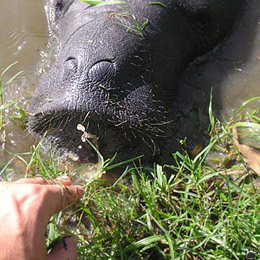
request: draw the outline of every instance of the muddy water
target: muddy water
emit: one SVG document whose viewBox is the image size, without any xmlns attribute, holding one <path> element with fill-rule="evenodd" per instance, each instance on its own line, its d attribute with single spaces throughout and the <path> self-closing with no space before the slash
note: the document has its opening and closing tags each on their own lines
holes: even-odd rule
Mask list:
<svg viewBox="0 0 260 260">
<path fill-rule="evenodd" d="M 0 72 L 14 62 L 19 61 L 5 75 L 3 78 L 4 83 L 19 71 L 23 71 L 21 75 L 14 80 L 10 85 L 5 88 L 4 93 L 4 103 L 6 104 L 12 100 L 17 100 L 14 104 L 5 110 L 5 131 L 1 133 L 1 146 L 4 143 L 6 149 L 10 152 L 16 153 L 27 152 L 29 147 L 33 142 L 33 138 L 30 136 L 20 127 L 22 121 L 16 120 L 10 120 L 9 117 L 15 115 L 19 115 L 16 106 L 26 109 L 34 89 L 42 72 L 45 68 L 47 58 L 48 46 L 47 46 L 49 35 L 44 8 L 44 0 L 1 0 L 0 17 Z M 0 165 L 2 165 L 10 160 L 11 156 L 1 151 L 0 158 L 1 160 Z M 14 167 L 19 169 L 21 162 L 16 160 Z"/>
<path fill-rule="evenodd" d="M 206 111 L 209 101 L 209 91 L 213 88 L 215 106 L 220 114 L 224 114 L 228 118 L 239 105 L 247 99 L 260 94 L 260 4 L 259 0 L 252 0 L 250 6 L 230 35 L 214 52 L 196 61 L 186 72 L 182 80 L 173 113 L 179 111 L 185 120 L 181 121 L 189 130 L 190 115 L 199 109 Z M 4 94 L 4 102 L 6 103 L 11 100 L 18 100 L 14 105 L 5 110 L 5 137 L 0 137 L 5 139 L 5 147 L 9 152 L 18 153 L 27 152 L 34 140 L 27 132 L 21 129 L 19 120 L 8 120 L 9 116 L 18 114 L 16 106 L 26 109 L 29 101 L 41 75 L 49 66 L 48 43 L 49 34 L 44 9 L 45 0 L 1 0 L 0 19 L 0 71 L 15 61 L 19 62 L 5 75 L 4 81 L 22 69 L 23 73 L 6 88 Z M 24 172 L 24 163 L 16 159 L 12 166 L 18 174 Z M 3 166 L 13 157 L 1 151 L 0 159 Z M 188 130 L 184 135 L 190 135 Z"/>
</svg>

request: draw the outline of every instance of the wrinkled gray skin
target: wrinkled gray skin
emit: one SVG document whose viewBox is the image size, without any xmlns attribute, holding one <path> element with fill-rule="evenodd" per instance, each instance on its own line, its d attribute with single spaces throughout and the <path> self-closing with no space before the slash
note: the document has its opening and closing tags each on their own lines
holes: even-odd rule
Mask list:
<svg viewBox="0 0 260 260">
<path fill-rule="evenodd" d="M 29 129 L 41 137 L 47 129 L 49 132 L 45 140 L 45 147 L 52 146 L 61 154 L 71 151 L 79 156 L 81 162 L 95 161 L 94 153 L 88 145 L 80 140 L 82 132 L 75 129 L 79 123 L 85 126 L 87 132 L 98 136 L 98 148 L 105 158 L 111 158 L 116 152 L 118 161 L 145 154 L 145 161 L 167 162 L 167 156 L 176 149 L 174 140 L 176 123 L 172 120 L 173 116 L 169 112 L 177 92 L 179 80 L 187 66 L 197 57 L 210 51 L 225 37 L 232 26 L 242 4 L 244 0 L 160 0 L 165 6 L 158 4 L 149 4 L 150 0 L 125 0 L 126 4 L 91 6 L 78 0 L 53 0 L 52 5 L 53 15 L 52 19 L 54 33 L 59 41 L 59 50 L 56 61 L 51 69 L 42 79 L 31 102 L 30 108 Z M 142 30 L 136 27 L 144 25 Z"/>
</svg>

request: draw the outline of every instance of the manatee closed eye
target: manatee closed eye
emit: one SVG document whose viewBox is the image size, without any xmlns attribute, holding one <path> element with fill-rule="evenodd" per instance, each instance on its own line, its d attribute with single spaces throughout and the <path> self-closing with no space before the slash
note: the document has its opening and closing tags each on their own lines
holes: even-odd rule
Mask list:
<svg viewBox="0 0 260 260">
<path fill-rule="evenodd" d="M 161 4 L 151 3 L 147 0 L 126 0 L 124 4 L 116 4 L 91 6 L 78 0 L 51 0 L 49 4 L 50 10 L 48 18 L 54 34 L 59 42 L 59 48 L 56 60 L 50 71 L 43 76 L 34 94 L 30 107 L 29 129 L 40 137 L 49 129 L 44 145 L 49 149 L 53 146 L 59 154 L 72 153 L 82 162 L 95 161 L 95 154 L 90 146 L 81 140 L 82 132 L 77 129 L 78 124 L 82 125 L 87 133 L 97 139 L 98 148 L 105 158 L 111 158 L 117 151 L 117 160 L 125 160 L 135 156 L 144 155 L 144 160 L 148 162 L 156 161 L 164 162 L 176 148 L 175 134 L 176 124 L 174 117 L 170 112 L 176 98 L 179 81 L 185 69 L 195 58 L 208 52 L 218 45 L 229 32 L 244 0 L 162 0 Z"/>
</svg>

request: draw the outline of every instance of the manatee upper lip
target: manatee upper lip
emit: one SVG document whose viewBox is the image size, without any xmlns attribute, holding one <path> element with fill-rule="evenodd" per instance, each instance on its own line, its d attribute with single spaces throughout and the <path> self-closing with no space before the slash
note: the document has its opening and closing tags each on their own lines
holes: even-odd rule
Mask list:
<svg viewBox="0 0 260 260">
<path fill-rule="evenodd" d="M 76 120 L 76 117 L 67 118 L 66 120 L 61 119 L 58 113 L 55 118 L 51 113 L 47 114 L 39 113 L 38 114 L 30 116 L 31 120 L 29 127 L 29 131 L 34 132 L 39 138 L 43 138 L 42 143 L 43 149 L 53 151 L 56 157 L 62 156 L 73 161 L 78 161 L 87 163 L 92 162 L 96 163 L 98 159 L 96 153 L 91 145 L 82 138 L 83 133 L 77 128 L 77 124 L 81 122 L 80 120 Z M 97 138 L 93 134 L 88 136 L 88 137 L 95 147 L 97 145 Z M 93 143 L 93 138 L 96 138 Z"/>
<path fill-rule="evenodd" d="M 46 150 L 55 150 L 57 155 L 64 155 L 71 160 L 71 156 L 66 156 L 69 154 L 81 162 L 85 163 L 90 162 L 97 162 L 97 155 L 93 148 L 86 142 L 82 142 L 82 131 L 77 129 L 79 124 L 85 127 L 84 131 L 88 133 L 89 139 L 106 158 L 112 157 L 117 152 L 124 153 L 125 159 L 145 154 L 148 159 L 158 153 L 158 146 L 156 140 L 160 140 L 166 134 L 159 128 L 157 129 L 162 131 L 161 132 L 155 133 L 150 132 L 143 126 L 137 128 L 133 127 L 127 122 L 123 122 L 117 124 L 108 120 L 104 120 L 102 116 L 95 113 L 85 113 L 72 111 L 56 110 L 48 110 L 30 116 L 29 131 L 33 132 L 41 138 L 47 132 L 43 145 Z M 158 126 L 152 126 L 150 127 L 156 129 Z"/>
<path fill-rule="evenodd" d="M 107 110 L 111 112 L 108 114 L 104 111 L 92 111 L 76 110 L 64 109 L 56 110 L 52 108 L 49 110 L 43 110 L 35 114 L 31 114 L 30 117 L 29 130 L 34 132 L 38 134 L 42 134 L 47 131 L 57 129 L 61 130 L 66 128 L 70 125 L 73 125 L 69 128 L 76 130 L 77 124 L 82 124 L 87 127 L 87 131 L 99 137 L 103 135 L 106 127 L 113 127 L 118 130 L 119 128 L 125 132 L 136 132 L 153 136 L 158 137 L 168 137 L 172 135 L 168 132 L 167 128 L 171 125 L 172 121 L 158 121 L 154 119 L 155 121 L 148 124 L 147 121 L 152 121 L 150 118 L 142 120 L 130 115 L 124 115 L 125 109 L 119 110 L 113 109 L 108 107 Z M 99 129 L 102 124 L 102 130 Z"/>
</svg>

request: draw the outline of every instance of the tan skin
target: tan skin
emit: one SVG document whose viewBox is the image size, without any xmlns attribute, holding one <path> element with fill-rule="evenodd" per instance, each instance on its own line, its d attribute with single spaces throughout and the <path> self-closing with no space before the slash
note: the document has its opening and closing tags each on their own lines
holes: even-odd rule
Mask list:
<svg viewBox="0 0 260 260">
<path fill-rule="evenodd" d="M 45 239 L 46 228 L 50 218 L 54 214 L 77 201 L 83 196 L 84 192 L 83 188 L 79 186 L 75 186 L 71 185 L 71 181 L 68 177 L 61 180 L 50 181 L 39 178 L 34 178 L 30 179 L 24 179 L 14 182 L 0 182 L 0 260 L 10 260 L 14 259 L 25 260 L 77 260 L 77 255 L 76 248 L 77 240 L 74 236 L 68 235 L 59 243 L 55 245 L 49 255 L 46 254 Z"/>
</svg>

